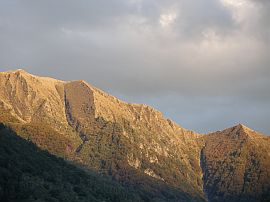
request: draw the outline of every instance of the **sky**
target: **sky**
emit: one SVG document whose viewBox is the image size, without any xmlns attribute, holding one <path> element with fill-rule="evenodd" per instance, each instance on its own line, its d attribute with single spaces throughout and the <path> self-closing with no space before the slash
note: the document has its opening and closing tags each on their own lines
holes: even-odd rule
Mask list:
<svg viewBox="0 0 270 202">
<path fill-rule="evenodd" d="M 242 123 L 255 130 L 265 133 L 270 135 L 270 0 L 110 0 L 0 0 L 0 71 L 4 71 L 21 68 L 33 74 L 53 77 L 64 80 L 85 80 L 91 84 L 123 100 L 134 103 L 143 103 L 154 107 L 163 112 L 164 116 L 175 121 L 185 128 L 192 129 L 198 132 L 205 133 L 223 129 L 237 124 Z"/>
</svg>

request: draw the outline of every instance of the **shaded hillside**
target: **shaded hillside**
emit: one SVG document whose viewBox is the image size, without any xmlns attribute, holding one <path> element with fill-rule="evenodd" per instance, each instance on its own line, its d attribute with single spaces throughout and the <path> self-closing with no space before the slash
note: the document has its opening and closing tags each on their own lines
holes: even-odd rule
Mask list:
<svg viewBox="0 0 270 202">
<path fill-rule="evenodd" d="M 140 197 L 129 191 L 110 179 L 101 176 L 89 171 L 87 173 L 84 171 L 72 165 L 65 162 L 65 161 L 37 148 L 34 144 L 30 143 L 19 137 L 13 132 L 0 124 L 0 201 L 10 202 L 11 201 L 66 201 L 116 201 L 141 201 Z"/>
<path fill-rule="evenodd" d="M 65 161 L 61 158 L 55 157 L 46 151 L 42 151 L 32 143 L 21 138 L 15 133 L 0 123 L 0 201 L 10 202 L 11 201 L 73 201 L 113 201 L 117 202 L 122 201 L 172 201 L 190 201 L 190 196 L 175 189 L 153 181 L 153 188 L 162 192 L 158 194 L 153 195 L 151 191 L 143 188 L 144 184 L 139 187 L 129 184 L 121 185 L 112 179 L 95 173 L 89 170 L 86 171 Z M 151 178 L 143 180 L 151 181 Z"/>
<path fill-rule="evenodd" d="M 270 138 L 260 134 L 242 125 L 238 125 L 223 131 L 210 134 L 205 137 L 206 143 L 202 151 L 202 163 L 204 174 L 205 191 L 207 192 L 209 200 L 214 202 L 223 201 L 260 201 L 264 199 L 270 199 Z"/>
</svg>

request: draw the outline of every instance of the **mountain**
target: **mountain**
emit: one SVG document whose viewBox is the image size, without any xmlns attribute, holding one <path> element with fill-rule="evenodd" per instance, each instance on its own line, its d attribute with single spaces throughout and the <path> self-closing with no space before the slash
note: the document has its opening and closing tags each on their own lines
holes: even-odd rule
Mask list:
<svg viewBox="0 0 270 202">
<path fill-rule="evenodd" d="M 163 117 L 162 113 L 146 105 L 126 103 L 102 91 L 83 81 L 62 81 L 50 78 L 35 76 L 21 70 L 0 73 L 0 122 L 15 132 L 20 137 L 35 144 L 39 148 L 87 170 L 104 175 L 109 176 L 130 190 L 135 190 L 142 201 L 233 201 L 243 198 L 255 201 L 268 197 L 270 184 L 267 180 L 270 172 L 269 137 L 255 132 L 241 125 L 220 132 L 204 135 L 185 129 L 170 120 Z"/>
<path fill-rule="evenodd" d="M 230 128 L 223 131 L 210 134 L 205 137 L 205 145 L 202 151 L 202 165 L 204 176 L 205 191 L 210 201 L 260 201 L 263 194 L 268 195 L 269 200 L 270 190 L 270 138 L 254 131 L 243 125 L 240 124 L 234 127 Z"/>
</svg>

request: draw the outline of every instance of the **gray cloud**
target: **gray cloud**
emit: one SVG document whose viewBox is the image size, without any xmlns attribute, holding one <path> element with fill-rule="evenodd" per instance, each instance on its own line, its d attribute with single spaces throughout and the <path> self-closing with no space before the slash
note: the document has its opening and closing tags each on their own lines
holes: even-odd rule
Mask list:
<svg viewBox="0 0 270 202">
<path fill-rule="evenodd" d="M 141 102 L 155 106 L 185 127 L 204 132 L 226 127 L 239 122 L 243 122 L 256 129 L 270 134 L 269 120 L 270 98 L 270 59 L 269 55 L 270 49 L 270 1 L 248 0 L 235 1 L 231 0 L 171 0 L 167 1 L 157 0 L 116 0 L 112 1 L 98 0 L 80 0 L 76 1 L 66 0 L 53 1 L 29 0 L 24 1 L 16 0 L 2 0 L 0 4 L 0 70 L 23 68 L 35 74 L 46 75 L 66 80 L 84 79 L 101 88 L 128 101 L 135 102 Z"/>
</svg>

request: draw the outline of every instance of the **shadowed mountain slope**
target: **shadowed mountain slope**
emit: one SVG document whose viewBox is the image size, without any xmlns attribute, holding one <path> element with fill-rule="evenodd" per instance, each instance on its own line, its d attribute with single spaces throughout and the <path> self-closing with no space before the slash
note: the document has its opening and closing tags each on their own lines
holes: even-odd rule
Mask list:
<svg viewBox="0 0 270 202">
<path fill-rule="evenodd" d="M 25 201 L 29 202 L 34 201 L 94 201 L 116 201 L 141 201 L 141 198 L 130 190 L 121 186 L 120 184 L 110 179 L 90 171 L 86 172 L 79 168 L 66 162 L 62 159 L 54 156 L 45 151 L 43 151 L 38 148 L 32 143 L 21 138 L 15 133 L 0 123 L 0 201 Z"/>
</svg>

